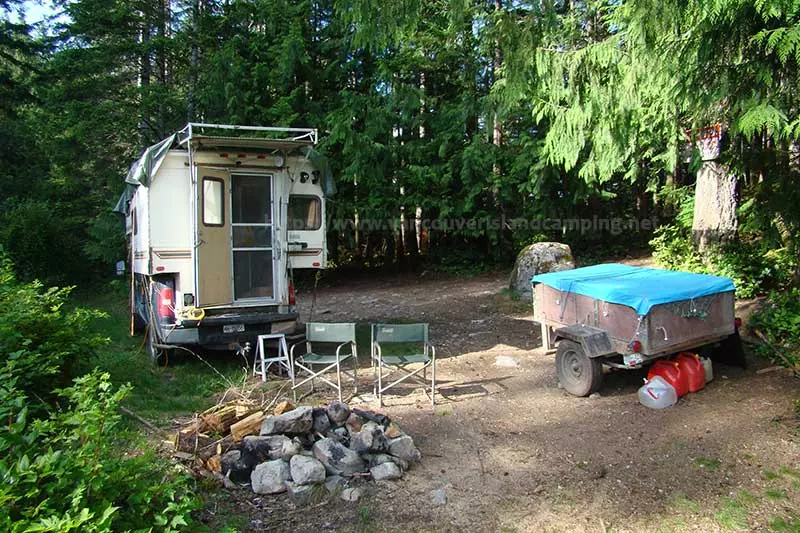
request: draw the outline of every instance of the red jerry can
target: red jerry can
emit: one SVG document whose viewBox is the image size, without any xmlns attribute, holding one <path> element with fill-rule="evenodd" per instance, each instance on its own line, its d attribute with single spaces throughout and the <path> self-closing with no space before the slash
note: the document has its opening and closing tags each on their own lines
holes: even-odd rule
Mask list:
<svg viewBox="0 0 800 533">
<path fill-rule="evenodd" d="M 647 379 L 649 380 L 656 376 L 660 376 L 675 389 L 678 397 L 682 397 L 689 392 L 689 384 L 686 373 L 683 372 L 680 365 L 675 361 L 661 359 L 652 364 L 649 370 Z"/>
<path fill-rule="evenodd" d="M 687 378 L 689 392 L 695 392 L 704 388 L 705 382 L 705 369 L 698 355 L 688 352 L 680 352 L 675 359 L 679 365 L 682 372 Z"/>
</svg>

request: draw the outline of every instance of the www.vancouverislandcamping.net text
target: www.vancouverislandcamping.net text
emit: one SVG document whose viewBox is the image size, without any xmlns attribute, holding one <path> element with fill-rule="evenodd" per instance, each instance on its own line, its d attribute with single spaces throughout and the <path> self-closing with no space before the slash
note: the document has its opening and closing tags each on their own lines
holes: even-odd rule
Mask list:
<svg viewBox="0 0 800 533">
<path fill-rule="evenodd" d="M 328 225 L 328 230 L 337 231 L 353 231 L 357 229 L 362 232 L 397 231 L 404 227 L 411 232 L 418 229 L 451 232 L 460 231 L 477 232 L 507 229 L 512 231 L 577 232 L 583 234 L 599 232 L 605 232 L 615 235 L 627 233 L 654 230 L 658 225 L 658 217 L 652 217 L 640 219 L 619 217 L 603 218 L 595 216 L 591 218 L 494 218 L 490 217 L 480 218 L 439 218 L 431 219 L 425 218 L 387 219 L 332 219 Z"/>
</svg>

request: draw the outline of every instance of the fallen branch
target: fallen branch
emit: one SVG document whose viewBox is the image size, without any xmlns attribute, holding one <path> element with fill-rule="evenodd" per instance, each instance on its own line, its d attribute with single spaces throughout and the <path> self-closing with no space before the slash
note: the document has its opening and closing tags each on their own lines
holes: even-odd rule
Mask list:
<svg viewBox="0 0 800 533">
<path fill-rule="evenodd" d="M 140 416 L 129 409 L 125 407 L 120 405 L 119 409 L 122 413 L 131 417 L 153 432 L 163 437 L 168 437 L 167 433 L 161 429 L 157 427 L 150 422 Z"/>
<path fill-rule="evenodd" d="M 798 367 L 793 363 L 771 343 L 763 333 L 759 330 L 753 328 L 753 331 L 760 340 L 767 346 L 777 355 L 779 359 L 785 363 L 786 367 L 791 370 L 796 377 L 798 374 Z"/>
</svg>

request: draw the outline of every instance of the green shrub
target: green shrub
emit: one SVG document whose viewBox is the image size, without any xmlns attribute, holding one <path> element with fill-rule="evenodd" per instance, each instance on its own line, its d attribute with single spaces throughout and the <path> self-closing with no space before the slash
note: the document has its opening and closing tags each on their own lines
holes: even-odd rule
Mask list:
<svg viewBox="0 0 800 533">
<path fill-rule="evenodd" d="M 169 463 L 148 452 L 130 448 L 130 441 L 136 439 L 120 425 L 119 404 L 131 388 L 127 385 L 114 390 L 107 375 L 96 371 L 74 379 L 70 387 L 58 388 L 69 384 L 78 359 L 93 355 L 104 343 L 104 339 L 90 329 L 90 320 L 103 314 L 72 307 L 68 301 L 69 289 L 47 288 L 37 282 L 22 284 L 14 278 L 10 262 L 3 258 L 0 249 L 0 425 L 0 531 L 28 532 L 176 531 L 187 524 L 188 514 L 197 505 L 190 495 L 188 479 L 171 470 Z"/>
<path fill-rule="evenodd" d="M 669 269 L 712 274 L 732 278 L 736 287 L 736 296 L 740 298 L 751 298 L 775 288 L 784 288 L 791 283 L 791 277 L 795 267 L 795 258 L 783 248 L 771 249 L 758 241 L 741 241 L 709 248 L 702 256 L 692 242 L 691 231 L 680 225 L 667 225 L 659 228 L 650 243 L 654 258 L 659 265 Z"/>
<path fill-rule="evenodd" d="M 107 374 L 95 372 L 76 379 L 72 387 L 57 391 L 66 402 L 66 407 L 45 417 L 31 417 L 27 406 L 29 399 L 16 386 L 16 370 L 8 363 L 0 372 L 0 419 L 6 422 L 0 434 L 0 530 L 11 532 L 55 531 L 60 532 L 83 531 L 90 532 L 144 530 L 176 531 L 187 524 L 188 513 L 197 506 L 189 494 L 186 481 L 151 454 L 123 454 L 125 434 L 120 427 L 119 403 L 129 391 L 129 386 L 114 390 Z"/>
<path fill-rule="evenodd" d="M 749 326 L 763 333 L 770 343 L 785 356 L 786 360 L 781 359 L 769 346 L 760 346 L 756 349 L 760 354 L 771 359 L 776 363 L 784 365 L 790 364 L 796 366 L 800 364 L 800 290 L 796 288 L 785 292 L 773 292 L 757 311 L 752 314 L 749 321 Z"/>
<path fill-rule="evenodd" d="M 0 364 L 7 364 L 17 379 L 17 387 L 29 396 L 46 397 L 55 387 L 67 385 L 72 377 L 78 357 L 89 356 L 105 344 L 105 339 L 90 329 L 89 322 L 103 313 L 72 307 L 67 300 L 72 288 L 45 288 L 40 282 L 20 283 L 15 278 L 10 260 L 4 257 L 0 248 Z"/>
</svg>

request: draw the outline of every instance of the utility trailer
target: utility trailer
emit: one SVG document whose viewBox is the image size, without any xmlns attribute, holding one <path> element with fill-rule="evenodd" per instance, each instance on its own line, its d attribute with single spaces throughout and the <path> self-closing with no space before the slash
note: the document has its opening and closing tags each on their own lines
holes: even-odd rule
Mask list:
<svg viewBox="0 0 800 533">
<path fill-rule="evenodd" d="M 600 389 L 602 383 L 604 365 L 616 369 L 638 369 L 658 358 L 723 341 L 726 345 L 728 359 L 744 364 L 734 311 L 734 284 L 730 279 L 716 276 L 637 267 L 619 264 L 602 264 L 581 268 L 538 275 L 532 278 L 534 301 L 534 320 L 541 324 L 544 349 L 552 353 L 552 345 L 556 342 L 556 370 L 560 382 L 567 391 L 576 396 L 586 396 Z"/>
<path fill-rule="evenodd" d="M 333 193 L 333 183 L 327 160 L 314 150 L 318 135 L 315 129 L 254 127 L 192 123 L 144 152 L 126 176 L 126 188 L 115 210 L 125 214 L 131 266 L 131 333 L 146 331 L 150 356 L 157 361 L 170 349 L 181 346 L 200 346 L 213 349 L 236 349 L 254 341 L 258 334 L 294 332 L 297 320 L 292 274 L 295 269 L 325 269 L 327 261 L 325 197 Z"/>
</svg>

